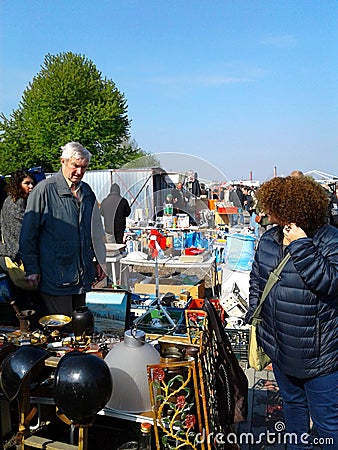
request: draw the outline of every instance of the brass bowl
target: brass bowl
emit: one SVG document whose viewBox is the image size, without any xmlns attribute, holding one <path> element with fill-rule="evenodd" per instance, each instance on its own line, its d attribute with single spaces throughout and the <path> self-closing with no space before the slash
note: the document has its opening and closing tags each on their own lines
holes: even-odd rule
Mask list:
<svg viewBox="0 0 338 450">
<path fill-rule="evenodd" d="M 51 315 L 43 316 L 43 317 L 39 319 L 39 324 L 44 328 L 46 328 L 52 330 L 60 329 L 66 325 L 72 320 L 71 317 L 65 315 L 61 315 L 55 314 L 56 315 Z"/>
</svg>

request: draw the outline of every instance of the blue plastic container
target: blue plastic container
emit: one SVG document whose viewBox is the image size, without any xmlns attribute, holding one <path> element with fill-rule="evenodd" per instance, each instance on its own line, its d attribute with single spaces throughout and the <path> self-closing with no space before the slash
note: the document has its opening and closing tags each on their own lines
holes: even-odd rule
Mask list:
<svg viewBox="0 0 338 450">
<path fill-rule="evenodd" d="M 229 269 L 233 270 L 242 271 L 250 271 L 251 269 L 254 257 L 255 245 L 256 238 L 250 235 L 234 234 L 227 235 L 226 248 L 225 262 Z"/>
</svg>

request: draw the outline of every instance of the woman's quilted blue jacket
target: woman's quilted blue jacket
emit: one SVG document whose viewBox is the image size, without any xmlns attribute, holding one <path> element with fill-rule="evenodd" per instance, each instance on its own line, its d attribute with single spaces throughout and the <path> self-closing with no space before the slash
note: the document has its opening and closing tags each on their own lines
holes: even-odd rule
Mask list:
<svg viewBox="0 0 338 450">
<path fill-rule="evenodd" d="M 279 280 L 273 287 L 265 301 L 262 311 L 262 321 L 257 332 L 262 346 L 273 362 L 286 374 L 300 378 L 308 378 L 338 370 L 338 229 L 328 225 L 323 227 L 311 238 L 302 238 L 295 241 L 284 249 L 282 243 L 282 229 L 277 226 L 264 233 L 259 242 L 250 276 L 249 311 L 245 319 L 249 322 L 263 290 L 270 272 L 276 267 L 286 251 L 290 253 L 291 257 L 282 272 Z"/>
</svg>

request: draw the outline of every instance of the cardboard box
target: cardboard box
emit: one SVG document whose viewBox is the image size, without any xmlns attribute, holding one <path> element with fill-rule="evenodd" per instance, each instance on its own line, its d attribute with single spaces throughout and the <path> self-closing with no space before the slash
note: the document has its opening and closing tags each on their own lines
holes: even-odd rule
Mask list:
<svg viewBox="0 0 338 450">
<path fill-rule="evenodd" d="M 203 255 L 201 254 L 199 255 L 181 255 L 179 259 L 180 262 L 183 263 L 203 263 L 204 261 L 205 260 Z"/>
<path fill-rule="evenodd" d="M 205 283 L 203 279 L 201 282 L 196 285 L 177 285 L 159 284 L 159 290 L 160 294 L 164 294 L 168 292 L 172 292 L 175 296 L 179 296 L 183 292 L 188 291 L 193 298 L 204 298 Z M 146 284 L 136 283 L 134 287 L 134 293 L 151 294 L 155 294 L 156 288 L 156 284 Z"/>
<path fill-rule="evenodd" d="M 229 223 L 229 216 L 226 214 L 220 214 L 216 211 L 214 212 L 215 224 L 218 225 L 228 225 Z"/>
</svg>

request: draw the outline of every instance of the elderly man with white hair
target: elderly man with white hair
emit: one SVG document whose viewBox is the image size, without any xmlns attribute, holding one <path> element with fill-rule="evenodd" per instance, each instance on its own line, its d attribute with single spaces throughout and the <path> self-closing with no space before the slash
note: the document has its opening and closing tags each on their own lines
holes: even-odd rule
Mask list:
<svg viewBox="0 0 338 450">
<path fill-rule="evenodd" d="M 99 214 L 95 195 L 90 186 L 82 180 L 91 158 L 91 153 L 78 142 L 68 142 L 62 149 L 60 171 L 38 184 L 30 195 L 23 221 L 20 239 L 20 248 L 19 253 L 23 261 L 29 283 L 39 287 L 49 314 L 64 314 L 70 316 L 77 307 L 85 305 L 86 292 L 90 290 L 95 277 L 94 256 L 102 264 L 97 266 L 97 272 L 101 276 L 105 261 L 105 254 L 104 233 Z"/>
</svg>

